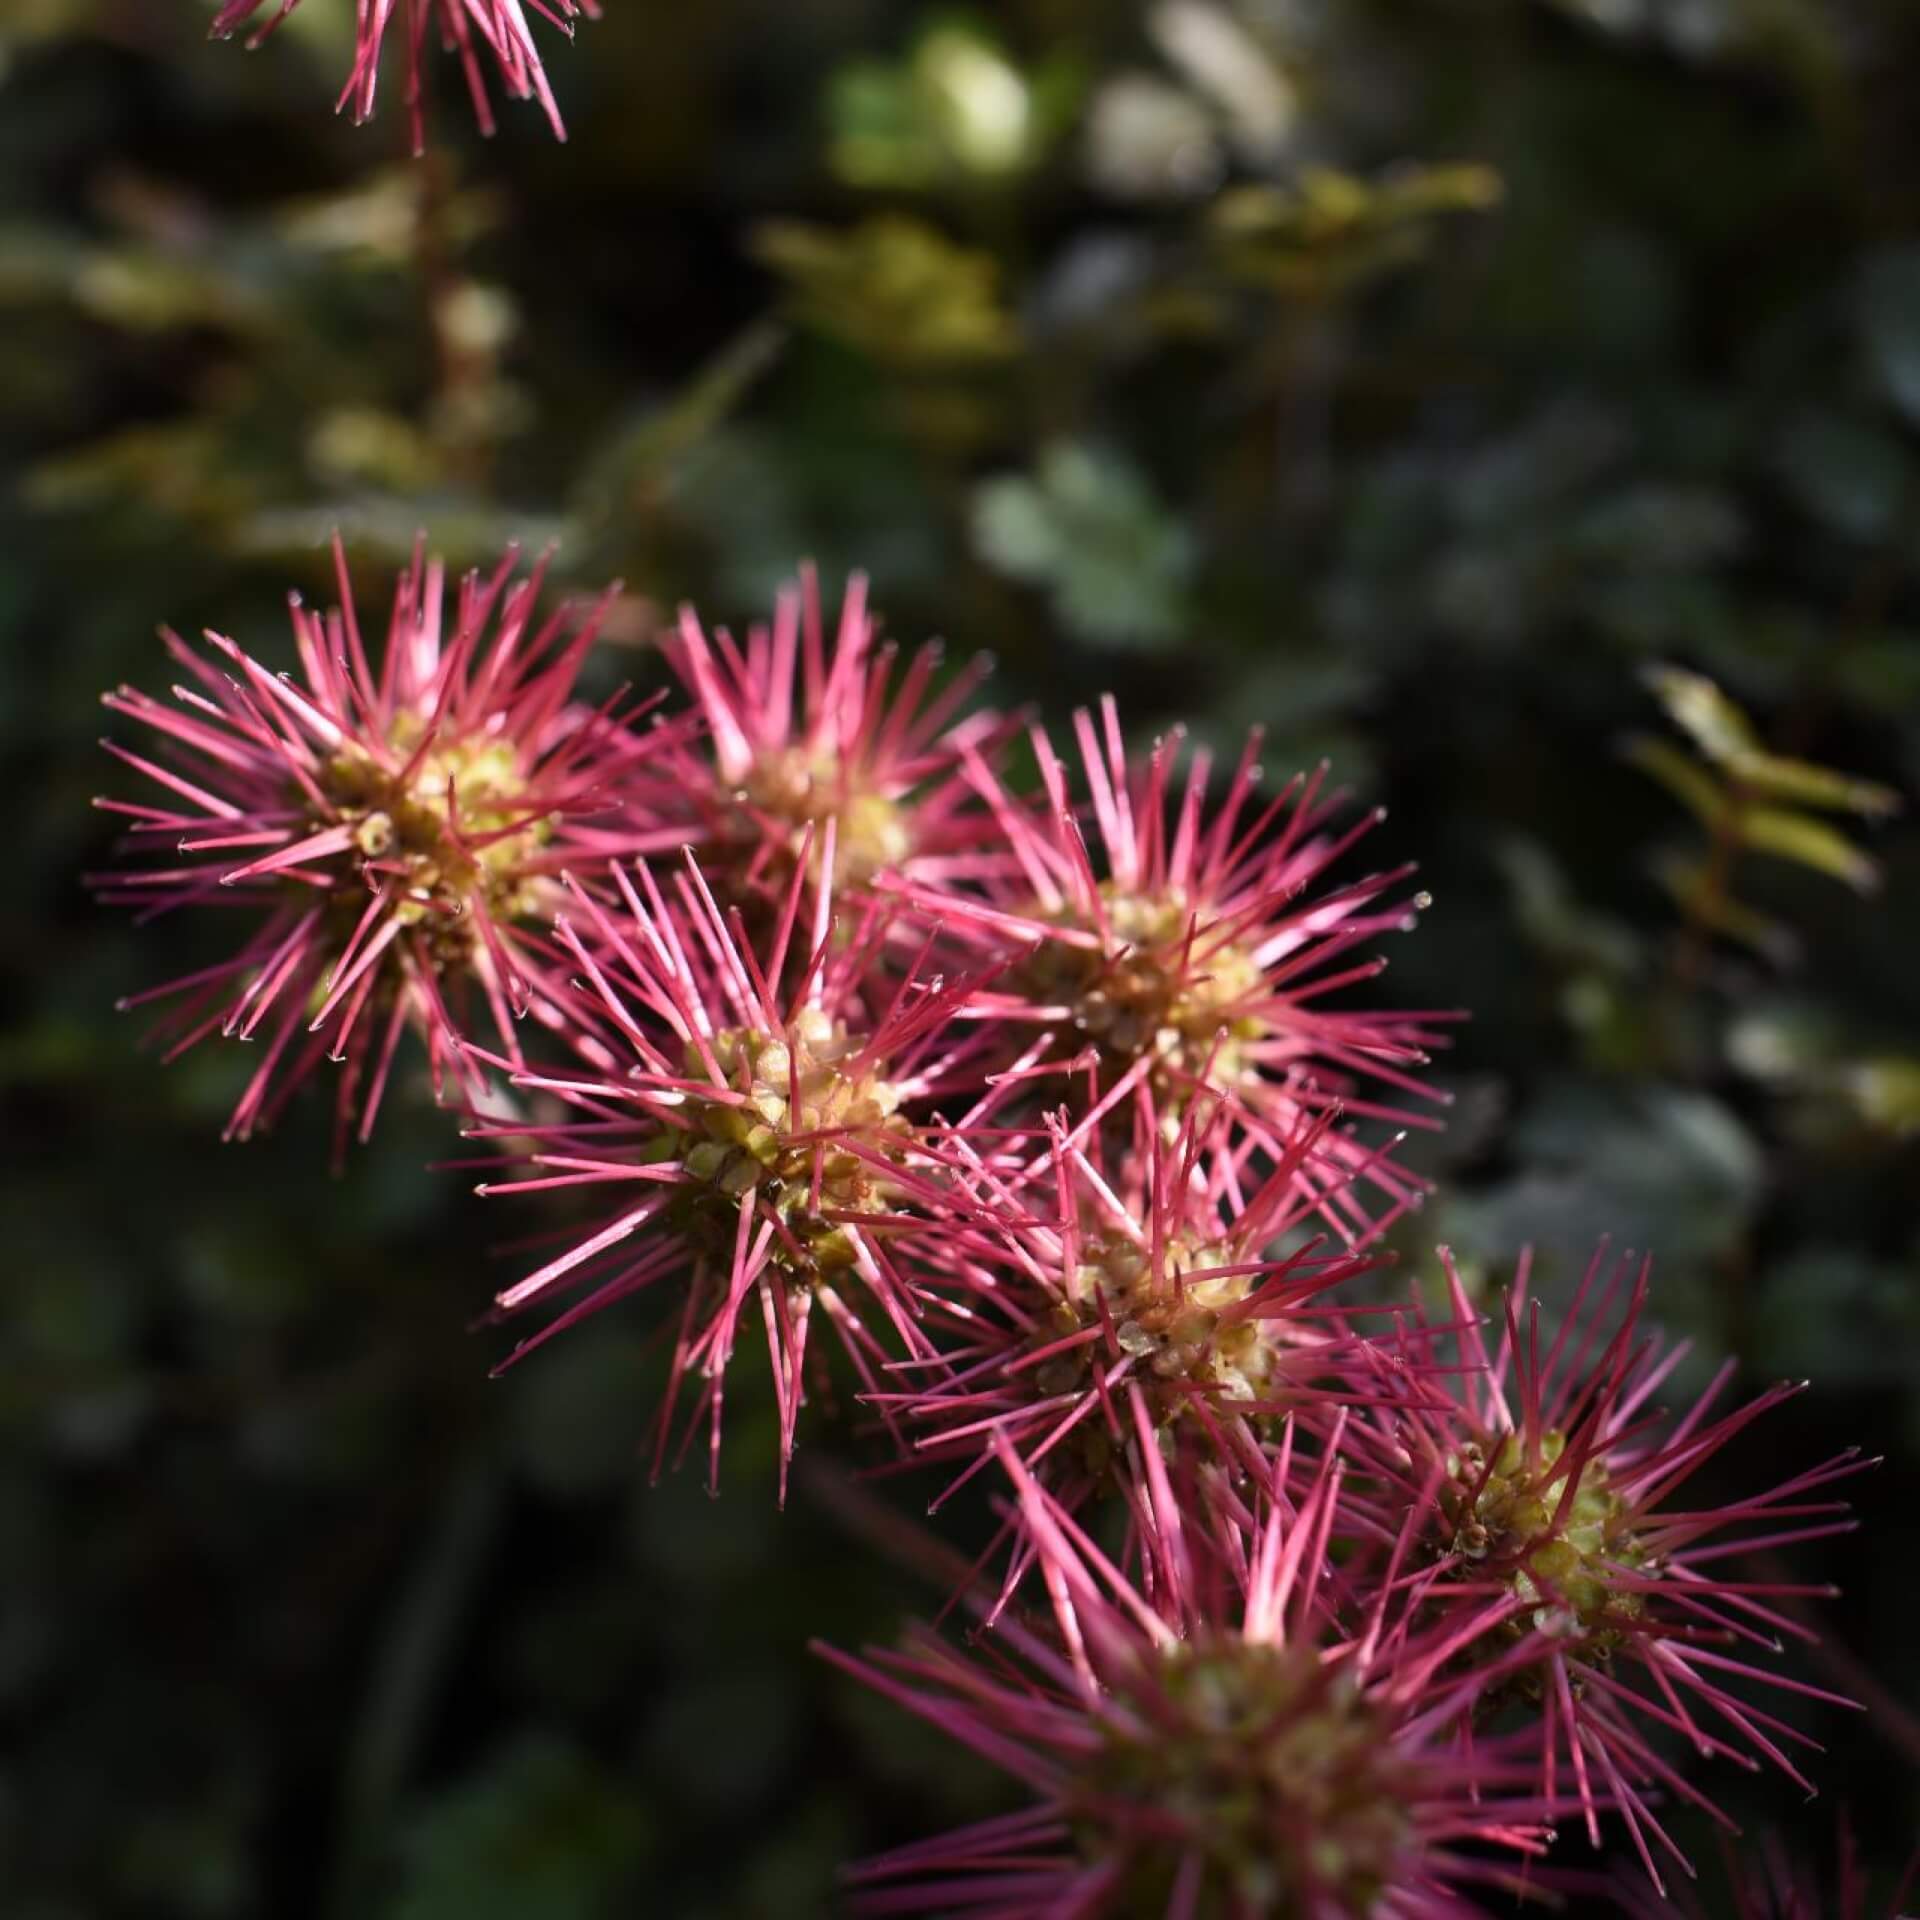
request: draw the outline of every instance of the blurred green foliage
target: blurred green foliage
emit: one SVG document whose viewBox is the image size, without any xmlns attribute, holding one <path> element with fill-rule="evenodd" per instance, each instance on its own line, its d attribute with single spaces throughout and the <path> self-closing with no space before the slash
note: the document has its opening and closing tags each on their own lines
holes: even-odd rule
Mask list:
<svg viewBox="0 0 1920 1920">
<path fill-rule="evenodd" d="M 215 1143 L 245 1055 L 211 1048 L 160 1071 L 112 1001 L 209 953 L 217 928 L 111 923 L 75 879 L 111 851 L 97 814 L 99 689 L 164 679 L 156 621 L 279 645 L 286 589 L 325 586 L 324 533 L 343 527 L 369 590 L 424 525 L 457 561 L 552 539 L 569 580 L 626 580 L 604 678 L 654 679 L 649 636 L 682 595 L 738 624 L 802 558 L 870 568 L 893 631 L 998 653 L 1001 697 L 1054 717 L 1110 686 L 1141 741 L 1181 718 L 1213 745 L 1260 721 L 1274 775 L 1319 758 L 1391 814 L 1375 858 L 1418 857 L 1437 902 L 1380 989 L 1401 1003 L 1474 1010 L 1443 1069 L 1458 1098 L 1447 1133 L 1415 1144 L 1445 1194 L 1396 1236 L 1409 1262 L 1446 1236 L 1488 1290 L 1526 1239 L 1563 1276 L 1598 1230 L 1656 1248 L 1659 1314 L 1755 1379 L 1814 1375 L 1796 1419 L 1726 1461 L 1724 1492 L 1856 1439 L 1888 1460 L 1859 1490 L 1865 1533 L 1797 1552 L 1796 1577 L 1845 1587 L 1811 1679 L 1871 1688 L 1868 1716 L 1792 1708 L 1883 1874 L 1920 1831 L 1920 1647 L 1909 1630 L 1920 1563 L 1920 833 L 1882 801 L 1920 783 L 1920 18 L 1896 0 L 1018 0 L 987 12 L 882 0 L 652 7 L 624 0 L 550 59 L 569 144 L 516 108 L 483 144 L 443 85 L 430 160 L 404 163 L 404 113 L 357 131 L 330 116 L 350 10 L 310 0 L 262 53 L 207 44 L 192 0 L 13 0 L 0 17 L 0 712 L 19 888 L 0 924 L 7 1284 L 0 1292 L 0 1884 L 8 1917 L 819 1915 L 838 1859 L 999 1805 L 984 1777 L 805 1658 L 808 1637 L 877 1638 L 940 1596 L 912 1525 L 921 1483 L 849 1479 L 868 1448 L 817 1420 L 790 1512 L 775 1512 L 767 1397 L 739 1382 L 719 1503 L 682 1476 L 648 1489 L 639 1453 L 662 1362 L 646 1311 L 607 1320 L 491 1384 L 496 1335 L 470 1332 L 518 1238 L 562 1220 L 474 1202 L 419 1088 L 377 1152 L 328 1184 L 318 1113 L 244 1153 Z M 1715 1779 L 1748 1828 L 1821 1853 L 1831 1826 L 1779 1782 Z M 1740 848 L 1737 923 L 1662 889 L 1668 847 Z"/>
<path fill-rule="evenodd" d="M 1790 960 L 1796 949 L 1790 930 L 1743 905 L 1734 893 L 1734 870 L 1743 853 L 1784 859 L 1870 894 L 1878 889 L 1880 871 L 1872 858 L 1820 813 L 1829 812 L 1879 818 L 1899 811 L 1900 799 L 1892 788 L 1765 750 L 1745 713 L 1704 675 L 1662 665 L 1643 675 L 1669 716 L 1692 739 L 1693 755 L 1660 737 L 1634 734 L 1625 743 L 1627 757 L 1693 812 L 1705 836 L 1704 852 L 1666 858 L 1657 869 L 1662 882 L 1675 897 L 1688 924 L 1689 943 L 1680 960 L 1681 978 L 1690 985 L 1698 973 L 1708 935 L 1725 935 L 1772 956 Z"/>
<path fill-rule="evenodd" d="M 1010 578 L 1048 587 L 1054 611 L 1065 630 L 1096 645 L 1166 648 L 1179 643 L 1189 625 L 1186 592 L 1192 571 L 1192 546 L 1184 528 L 1150 492 L 1144 477 L 1125 458 L 1075 443 L 1040 448 L 1035 474 L 995 476 L 980 484 L 974 499 L 973 540 L 983 560 Z"/>
<path fill-rule="evenodd" d="M 1028 74 L 979 21 L 960 15 L 931 15 L 919 26 L 900 59 L 853 58 L 836 71 L 824 102 L 831 132 L 827 158 L 833 173 L 851 187 L 864 189 L 991 188 L 1038 165 L 1071 118 L 1078 90 L 1076 65 L 1064 57 Z"/>
</svg>

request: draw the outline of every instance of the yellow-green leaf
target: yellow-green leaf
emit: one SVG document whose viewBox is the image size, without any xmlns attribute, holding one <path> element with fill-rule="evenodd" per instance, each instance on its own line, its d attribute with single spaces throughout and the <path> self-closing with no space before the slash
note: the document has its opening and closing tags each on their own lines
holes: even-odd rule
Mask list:
<svg viewBox="0 0 1920 1920">
<path fill-rule="evenodd" d="M 1709 758 L 1725 766 L 1744 757 L 1758 756 L 1764 751 L 1744 711 L 1705 676 L 1682 668 L 1661 665 L 1644 669 L 1644 679 L 1675 723 L 1683 729 Z"/>
<path fill-rule="evenodd" d="M 1847 1090 L 1860 1114 L 1871 1124 L 1903 1138 L 1920 1131 L 1920 1060 L 1899 1056 L 1884 1056 L 1860 1061 L 1847 1069 L 1844 1078 Z"/>
<path fill-rule="evenodd" d="M 1880 817 L 1900 810 L 1901 797 L 1891 788 L 1808 762 L 1768 752 L 1744 711 L 1705 675 L 1663 664 L 1646 669 L 1643 677 L 1674 722 L 1688 734 L 1706 757 L 1725 769 L 1734 782 L 1769 798 Z"/>
<path fill-rule="evenodd" d="M 920 365 L 956 364 L 1005 358 L 1018 344 L 1017 327 L 1000 299 L 998 260 L 989 253 L 956 245 L 929 224 L 901 216 L 879 215 L 844 230 L 791 221 L 763 222 L 752 235 L 755 255 L 787 281 L 800 320 L 883 360 Z"/>
<path fill-rule="evenodd" d="M 1902 797 L 1891 788 L 1810 763 L 1761 752 L 1739 755 L 1728 763 L 1730 772 L 1744 785 L 1775 798 L 1880 818 L 1900 811 Z"/>
<path fill-rule="evenodd" d="M 1728 799 L 1710 773 L 1669 742 L 1650 736 L 1636 735 L 1624 742 L 1622 751 L 1629 761 L 1658 782 L 1711 827 L 1722 818 Z"/>
<path fill-rule="evenodd" d="M 1710 929 L 1751 948 L 1779 965 L 1791 962 L 1799 946 L 1790 929 L 1706 884 L 1705 869 L 1691 862 L 1670 859 L 1656 868 L 1656 876 L 1684 910 Z"/>
<path fill-rule="evenodd" d="M 1737 833 L 1746 848 L 1798 863 L 1839 880 L 1863 893 L 1875 890 L 1879 880 L 1878 865 L 1831 825 L 1808 815 L 1783 808 L 1745 807 L 1737 811 Z"/>
<path fill-rule="evenodd" d="M 1239 186 L 1220 195 L 1209 212 L 1208 231 L 1221 264 L 1232 277 L 1287 291 L 1334 292 L 1417 255 L 1437 217 L 1484 210 L 1499 201 L 1502 183 L 1491 169 L 1474 165 L 1399 168 L 1375 182 L 1326 168 L 1306 169 L 1292 188 L 1261 184 Z"/>
</svg>

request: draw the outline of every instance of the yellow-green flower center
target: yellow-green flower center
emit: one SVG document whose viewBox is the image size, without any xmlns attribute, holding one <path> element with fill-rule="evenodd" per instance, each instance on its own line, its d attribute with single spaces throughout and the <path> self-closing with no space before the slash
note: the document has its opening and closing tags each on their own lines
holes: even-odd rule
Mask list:
<svg viewBox="0 0 1920 1920">
<path fill-rule="evenodd" d="M 677 1204 L 677 1225 L 716 1260 L 732 1260 L 742 1206 L 752 1206 L 779 1221 L 770 1256 L 797 1281 L 810 1283 L 853 1265 L 856 1251 L 845 1218 L 882 1211 L 892 1187 L 885 1164 L 903 1155 L 910 1129 L 899 1112 L 900 1094 L 872 1060 L 861 1062 L 862 1042 L 818 1009 L 801 1012 L 782 1034 L 744 1027 L 722 1030 L 709 1043 L 727 1090 L 745 1097 L 739 1102 L 689 1094 L 665 1149 L 679 1158 L 689 1181 Z M 689 1079 L 709 1079 L 710 1070 L 697 1048 L 688 1046 L 685 1063 Z"/>
<path fill-rule="evenodd" d="M 1158 1271 L 1147 1246 L 1107 1229 L 1083 1237 L 1068 1295 L 1054 1306 L 1051 1325 L 1036 1338 L 1045 1345 L 1110 1323 L 1117 1346 L 1137 1361 L 1132 1377 L 1145 1387 L 1156 1426 L 1170 1446 L 1173 1427 L 1194 1409 L 1196 1391 L 1213 1405 L 1272 1401 L 1281 1389 L 1280 1364 L 1285 1345 L 1279 1321 L 1270 1315 L 1233 1313 L 1262 1281 L 1259 1273 L 1213 1272 L 1240 1259 L 1224 1245 L 1178 1238 L 1163 1247 Z M 1096 1337 L 1057 1354 L 1027 1372 L 1035 1393 L 1045 1397 L 1080 1391 L 1113 1362 L 1106 1339 Z M 1075 1430 L 1080 1457 L 1096 1475 L 1112 1465 L 1112 1442 L 1105 1422 L 1089 1418 Z"/>
<path fill-rule="evenodd" d="M 1271 1375 L 1275 1351 L 1260 1317 L 1251 1315 L 1222 1324 L 1222 1316 L 1245 1300 L 1258 1274 L 1210 1272 L 1233 1258 L 1223 1246 L 1177 1239 L 1163 1248 L 1161 1268 L 1155 1272 L 1149 1248 L 1117 1233 L 1103 1232 L 1083 1238 L 1069 1298 L 1055 1311 L 1064 1333 L 1096 1322 L 1103 1302 L 1120 1348 L 1142 1360 L 1141 1373 L 1158 1380 L 1192 1380 L 1241 1399 L 1257 1397 Z M 1063 1391 L 1067 1369 L 1085 1370 L 1085 1357 L 1064 1356 L 1037 1369 L 1043 1391 Z"/>
<path fill-rule="evenodd" d="M 848 782 L 843 761 L 836 753 L 810 754 L 802 747 L 792 746 L 767 753 L 749 770 L 738 791 L 750 818 L 741 822 L 744 838 L 758 838 L 761 821 L 770 818 L 788 828 L 787 861 L 797 860 L 808 827 L 816 830 L 810 863 L 817 865 L 823 853 L 823 832 L 829 819 L 835 823 L 837 881 L 861 885 L 883 870 L 900 866 L 913 851 L 907 811 L 898 801 L 875 789 Z"/>
<path fill-rule="evenodd" d="M 398 882 L 394 911 L 403 923 L 422 927 L 432 961 L 444 971 L 467 964 L 478 936 L 470 910 L 477 904 L 496 922 L 525 918 L 537 905 L 531 859 L 551 837 L 551 818 L 526 819 L 525 781 L 518 751 L 509 741 L 477 739 L 433 749 L 402 779 L 353 747 L 345 748 L 322 767 L 317 784 L 353 834 L 354 845 L 375 883 Z M 404 761 L 419 743 L 418 722 L 409 714 L 396 726 L 391 748 Z M 351 924 L 365 907 L 348 897 L 340 908 Z"/>
<path fill-rule="evenodd" d="M 1611 1485 L 1604 1460 L 1596 1454 L 1581 1467 L 1570 1498 L 1567 1475 L 1552 1477 L 1566 1447 L 1566 1435 L 1550 1428 L 1530 1451 L 1520 1435 L 1510 1432 L 1496 1443 L 1489 1470 L 1487 1451 L 1479 1442 L 1469 1442 L 1447 1461 L 1448 1477 L 1441 1494 L 1443 1511 L 1452 1528 L 1451 1549 L 1470 1562 L 1486 1564 L 1530 1608 L 1532 1625 L 1565 1633 L 1598 1658 L 1611 1653 L 1619 1627 L 1643 1611 L 1641 1595 L 1620 1585 L 1619 1569 L 1649 1575 L 1658 1569 L 1633 1532 L 1631 1507 Z"/>
<path fill-rule="evenodd" d="M 1253 1071 L 1245 1048 L 1264 1032 L 1264 1021 L 1247 1008 L 1262 993 L 1263 976 L 1245 949 L 1200 930 L 1190 941 L 1191 906 L 1181 893 L 1139 894 L 1116 889 L 1109 883 L 1100 889 L 1110 936 L 1103 949 L 1047 940 L 1014 977 L 1015 988 L 1041 1004 L 1063 1008 L 1061 1041 L 1075 1051 L 1091 1042 L 1101 1056 L 1102 1084 L 1109 1084 L 1147 1055 L 1156 1063 L 1149 1076 L 1155 1094 L 1170 1112 L 1177 1110 L 1196 1079 L 1232 1087 Z M 1076 908 L 1035 916 L 1093 932 Z"/>
</svg>

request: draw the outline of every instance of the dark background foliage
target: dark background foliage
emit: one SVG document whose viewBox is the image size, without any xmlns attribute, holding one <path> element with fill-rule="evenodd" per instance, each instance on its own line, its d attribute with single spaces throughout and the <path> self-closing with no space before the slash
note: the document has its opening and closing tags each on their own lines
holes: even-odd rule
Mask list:
<svg viewBox="0 0 1920 1920">
<path fill-rule="evenodd" d="M 1699 829 L 1619 748 L 1630 732 L 1673 739 L 1640 669 L 1670 659 L 1714 675 L 1775 746 L 1914 791 L 1920 776 L 1920 21 L 1900 0 L 1242 0 L 1235 6 L 1024 0 L 972 17 L 874 0 L 622 0 L 549 63 L 573 136 L 558 148 L 520 106 L 489 145 L 443 97 L 432 159 L 408 163 L 399 114 L 357 131 L 328 114 L 351 9 L 310 0 L 268 52 L 206 46 L 193 0 L 10 0 L 0 17 L 0 730 L 11 835 L 0 1040 L 0 1908 L 21 1920 L 117 1915 L 546 1920 L 828 1912 L 836 1860 L 995 1805 L 993 1783 L 804 1655 L 808 1637 L 881 1638 L 940 1594 L 910 1523 L 924 1488 L 851 1478 L 863 1445 L 816 1414 L 789 1512 L 773 1510 L 771 1421 L 742 1383 L 718 1503 L 685 1474 L 648 1489 L 639 1451 L 660 1369 L 645 1313 L 605 1318 L 496 1383 L 497 1333 L 470 1331 L 528 1220 L 435 1172 L 449 1133 L 409 1087 L 374 1150 L 328 1180 L 319 1102 L 249 1149 L 216 1142 L 248 1057 L 216 1045 L 161 1071 L 113 1000 L 192 961 L 217 929 L 120 926 L 89 905 L 77 875 L 107 858 L 98 690 L 164 682 L 156 621 L 282 646 L 284 590 L 325 586 L 319 537 L 341 525 L 371 599 L 420 525 L 459 559 L 554 538 L 567 580 L 629 582 L 605 676 L 653 677 L 649 637 L 680 597 L 744 622 L 800 558 L 871 569 L 892 632 L 999 654 L 998 696 L 1052 716 L 1110 687 L 1142 740 L 1176 719 L 1223 743 L 1258 718 L 1275 773 L 1329 754 L 1358 798 L 1390 805 L 1376 857 L 1418 857 L 1436 904 L 1388 977 L 1402 1003 L 1473 1008 L 1442 1076 L 1459 1096 L 1448 1135 L 1419 1149 L 1446 1193 L 1395 1238 L 1417 1265 L 1444 1236 L 1489 1287 L 1529 1239 L 1561 1282 L 1600 1230 L 1657 1250 L 1660 1317 L 1758 1381 L 1810 1374 L 1816 1386 L 1715 1470 L 1725 1494 L 1856 1439 L 1887 1460 L 1857 1488 L 1864 1532 L 1793 1556 L 1845 1590 L 1803 1675 L 1862 1694 L 1868 1714 L 1787 1709 L 1828 1746 L 1813 1807 L 1779 1779 L 1714 1776 L 1747 1828 L 1829 1861 L 1841 1802 L 1884 1890 L 1920 1828 L 1920 1534 L 1920 840 L 1910 820 L 1863 832 L 1885 885 L 1863 894 L 1798 859 L 1740 861 L 1741 926 L 1661 862 Z"/>
</svg>

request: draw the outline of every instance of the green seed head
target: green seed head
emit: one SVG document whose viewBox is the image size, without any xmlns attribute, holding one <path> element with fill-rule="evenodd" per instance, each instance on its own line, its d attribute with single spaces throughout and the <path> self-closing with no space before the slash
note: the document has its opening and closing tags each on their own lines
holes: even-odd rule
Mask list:
<svg viewBox="0 0 1920 1920">
<path fill-rule="evenodd" d="M 679 1203 L 681 1227 L 715 1259 L 731 1260 L 743 1203 L 776 1215 L 785 1232 L 775 1236 L 773 1258 L 799 1283 L 810 1283 L 853 1265 L 856 1249 L 841 1215 L 874 1213 L 885 1208 L 892 1187 L 883 1162 L 900 1158 L 909 1137 L 897 1090 L 872 1061 L 859 1062 L 861 1043 L 825 1014 L 808 1008 L 781 1033 L 749 1028 L 722 1029 L 709 1043 L 727 1091 L 745 1097 L 733 1101 L 690 1094 L 679 1114 L 673 1142 L 689 1181 Z M 707 1079 L 709 1070 L 698 1048 L 688 1047 L 685 1063 L 689 1079 Z"/>
<path fill-rule="evenodd" d="M 1568 1476 L 1554 1474 L 1567 1446 L 1565 1433 L 1549 1428 L 1530 1449 L 1521 1435 L 1509 1432 L 1488 1445 L 1472 1440 L 1449 1458 L 1441 1505 L 1452 1528 L 1451 1549 L 1467 1560 L 1482 1563 L 1533 1609 L 1526 1619 L 1543 1630 L 1560 1630 L 1591 1658 L 1608 1658 L 1618 1641 L 1620 1630 L 1644 1609 L 1640 1595 L 1619 1585 L 1618 1569 L 1649 1575 L 1658 1569 L 1635 1535 L 1631 1507 L 1611 1485 L 1604 1458 L 1597 1452 L 1581 1466 L 1571 1499 L 1567 1499 Z"/>
</svg>

